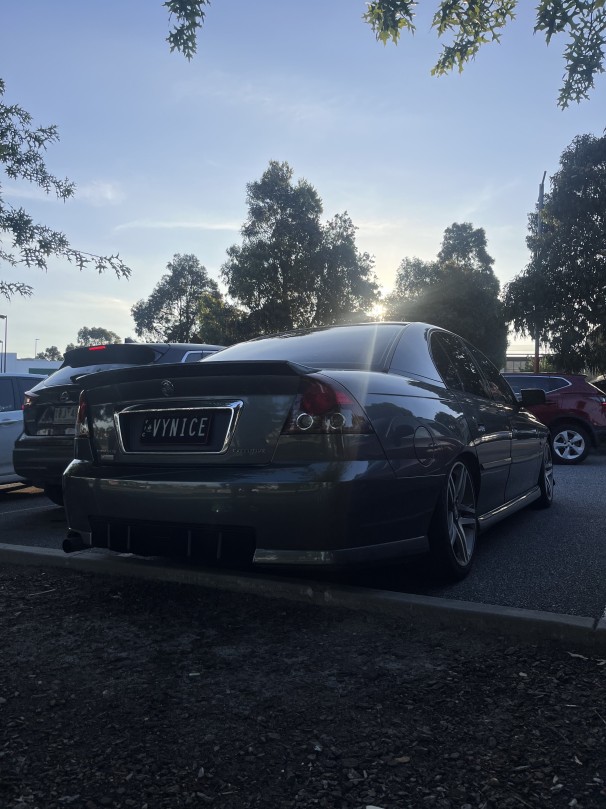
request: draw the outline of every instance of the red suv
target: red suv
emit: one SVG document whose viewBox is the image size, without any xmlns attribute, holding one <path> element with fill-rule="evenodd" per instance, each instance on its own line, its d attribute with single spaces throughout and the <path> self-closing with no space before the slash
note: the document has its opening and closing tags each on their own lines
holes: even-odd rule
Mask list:
<svg viewBox="0 0 606 809">
<path fill-rule="evenodd" d="M 591 447 L 596 447 L 606 440 L 606 396 L 603 391 L 587 381 L 585 376 L 580 374 L 518 373 L 505 373 L 503 375 L 519 399 L 521 389 L 534 389 L 539 388 L 545 391 L 546 403 L 532 406 L 527 408 L 550 429 L 554 461 L 565 464 L 574 464 L 582 462 L 586 457 Z"/>
</svg>

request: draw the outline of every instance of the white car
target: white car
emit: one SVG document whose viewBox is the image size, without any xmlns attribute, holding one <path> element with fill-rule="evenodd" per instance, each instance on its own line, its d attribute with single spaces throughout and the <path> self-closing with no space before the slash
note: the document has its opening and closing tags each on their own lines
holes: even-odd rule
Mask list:
<svg viewBox="0 0 606 809">
<path fill-rule="evenodd" d="M 32 374 L 0 374 L 0 484 L 20 482 L 24 479 L 17 475 L 13 467 L 13 450 L 16 439 L 20 436 L 23 430 L 23 412 L 22 408 L 25 392 L 46 377 Z"/>
</svg>

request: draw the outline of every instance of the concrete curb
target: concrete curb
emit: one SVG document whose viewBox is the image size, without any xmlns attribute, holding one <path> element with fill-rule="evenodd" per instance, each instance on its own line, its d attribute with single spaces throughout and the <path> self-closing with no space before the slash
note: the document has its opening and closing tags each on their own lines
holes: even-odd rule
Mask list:
<svg viewBox="0 0 606 809">
<path fill-rule="evenodd" d="M 373 589 L 283 578 L 260 574 L 236 573 L 174 564 L 163 560 L 112 554 L 95 550 L 66 554 L 61 550 L 4 544 L 0 542 L 0 563 L 66 568 L 71 570 L 195 585 L 216 589 L 315 604 L 391 615 L 430 629 L 443 628 L 478 631 L 513 636 L 531 642 L 553 641 L 578 647 L 590 648 L 592 652 L 606 651 L 606 620 L 560 614 Z"/>
</svg>

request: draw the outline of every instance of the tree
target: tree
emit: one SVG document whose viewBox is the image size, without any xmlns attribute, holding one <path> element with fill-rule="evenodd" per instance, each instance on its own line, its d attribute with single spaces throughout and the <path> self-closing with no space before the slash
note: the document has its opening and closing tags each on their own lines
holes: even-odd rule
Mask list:
<svg viewBox="0 0 606 809">
<path fill-rule="evenodd" d="M 168 342 L 202 342 L 201 337 L 198 332 L 199 318 L 199 306 L 201 297 L 205 292 L 215 293 L 219 292 L 217 283 L 209 277 L 206 269 L 193 254 L 175 254 L 172 261 L 167 264 L 167 271 L 156 285 L 149 298 L 138 301 L 131 309 L 137 335 L 146 339 Z"/>
<path fill-rule="evenodd" d="M 361 253 L 355 243 L 355 233 L 356 229 L 347 213 L 337 214 L 322 227 L 322 243 L 318 268 L 320 272 L 317 285 L 314 325 L 327 325 L 354 320 L 363 320 L 367 318 L 366 310 L 378 301 L 378 288 L 373 271 L 374 259 L 367 253 Z"/>
<path fill-rule="evenodd" d="M 256 331 L 250 323 L 247 314 L 242 310 L 226 301 L 223 295 L 218 291 L 202 292 L 199 302 L 199 321 L 198 332 L 204 336 L 204 341 L 211 344 L 230 345 L 256 336 Z"/>
<path fill-rule="evenodd" d="M 248 321 L 257 333 L 267 333 L 291 328 L 324 325 L 341 321 L 349 315 L 369 307 L 375 302 L 378 293 L 372 270 L 372 259 L 366 254 L 360 254 L 355 245 L 355 229 L 346 213 L 339 215 L 325 225 L 320 222 L 323 206 L 317 191 L 303 178 L 293 185 L 293 169 L 285 162 L 271 161 L 260 180 L 247 184 L 248 217 L 242 228 L 243 243 L 228 248 L 228 259 L 221 271 L 229 296 L 248 312 Z"/>
<path fill-rule="evenodd" d="M 0 182 L 0 265 L 33 267 L 47 271 L 47 260 L 53 255 L 63 257 L 81 269 L 91 266 L 99 273 L 111 268 L 118 276 L 129 277 L 130 269 L 124 265 L 118 255 L 105 257 L 83 252 L 71 247 L 65 235 L 36 222 L 22 207 L 16 208 L 2 198 L 2 186 Z M 60 180 L 49 172 L 43 158 L 43 153 L 50 144 L 58 140 L 57 130 L 55 126 L 33 128 L 31 115 L 19 106 L 3 104 L 5 88 L 4 82 L 0 78 L 0 163 L 7 177 L 12 180 L 21 179 L 34 183 L 47 193 L 54 192 L 58 199 L 66 201 L 74 194 L 74 184 L 66 180 Z M 30 296 L 33 291 L 32 285 L 19 280 L 0 280 L 0 296 L 10 299 L 15 294 Z"/>
<path fill-rule="evenodd" d="M 604 0 L 540 0 L 536 7 L 535 32 L 542 32 L 548 45 L 554 36 L 561 35 L 565 38 L 564 63 L 564 82 L 559 94 L 558 105 L 564 109 L 572 100 L 577 102 L 587 98 L 597 74 L 604 72 L 604 51 L 606 44 L 606 10 Z M 456 68 L 461 72 L 467 63 L 475 58 L 481 47 L 488 42 L 499 42 L 503 30 L 514 18 L 518 0 L 435 0 L 436 7 L 431 26 L 440 38 L 450 37 L 451 43 L 444 46 L 432 71 L 432 75 L 442 75 Z M 415 10 L 419 0 L 370 0 L 363 16 L 379 41 L 398 43 L 402 31 L 415 32 Z M 175 0 L 165 3 L 172 15 L 176 15 L 178 24 L 168 38 L 171 48 L 180 50 L 190 59 L 196 51 L 196 35 L 204 20 L 203 5 L 208 4 L 208 0 Z"/>
<path fill-rule="evenodd" d="M 53 361 L 59 361 L 63 359 L 63 355 L 60 351 L 57 346 L 50 346 L 42 352 L 40 352 L 36 355 L 36 359 L 46 360 Z"/>
<path fill-rule="evenodd" d="M 545 194 L 539 234 L 537 211 L 530 215 L 527 243 L 533 257 L 528 265 L 505 289 L 505 301 L 507 316 L 518 333 L 533 334 L 537 330 L 541 341 L 550 343 L 561 370 L 580 370 L 602 362 L 603 342 L 601 337 L 606 331 L 606 236 L 606 136 L 579 135 L 561 154 L 559 171 L 550 179 L 551 190 Z"/>
<path fill-rule="evenodd" d="M 455 223 L 445 230 L 441 248 L 435 261 L 425 262 L 418 258 L 405 258 L 398 269 L 394 291 L 386 300 L 386 316 L 390 319 L 428 322 L 450 330 L 467 339 L 481 350 L 500 368 L 504 363 L 507 344 L 507 327 L 502 304 L 499 298 L 500 286 L 492 268 L 494 261 L 487 251 L 485 231 L 481 228 L 476 229 L 469 223 Z"/>
<path fill-rule="evenodd" d="M 109 330 L 99 327 L 81 327 L 77 334 L 77 342 L 68 344 L 65 350 L 66 352 L 75 348 L 95 345 L 118 344 L 122 342 L 120 336 Z"/>
</svg>

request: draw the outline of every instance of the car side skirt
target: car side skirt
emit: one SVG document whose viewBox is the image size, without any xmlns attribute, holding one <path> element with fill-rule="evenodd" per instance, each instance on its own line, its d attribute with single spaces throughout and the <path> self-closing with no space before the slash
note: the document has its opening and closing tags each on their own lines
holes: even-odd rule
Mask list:
<svg viewBox="0 0 606 809">
<path fill-rule="evenodd" d="M 480 530 L 485 530 L 494 524 L 516 512 L 526 507 L 539 498 L 541 493 L 538 485 L 526 493 L 509 502 L 478 517 L 478 523 Z"/>
</svg>

